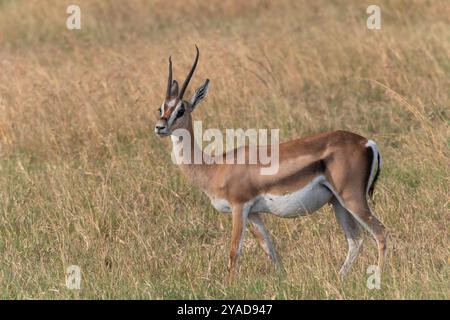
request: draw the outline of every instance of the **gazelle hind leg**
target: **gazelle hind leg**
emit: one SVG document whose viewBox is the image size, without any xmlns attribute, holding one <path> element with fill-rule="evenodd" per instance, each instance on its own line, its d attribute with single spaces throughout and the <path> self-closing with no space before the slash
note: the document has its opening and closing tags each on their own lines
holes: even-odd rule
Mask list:
<svg viewBox="0 0 450 320">
<path fill-rule="evenodd" d="M 250 229 L 257 239 L 260 245 L 264 251 L 275 265 L 278 270 L 283 270 L 282 265 L 276 253 L 268 232 L 261 217 L 259 213 L 251 213 L 249 216 L 249 220 L 254 228 Z"/>
<path fill-rule="evenodd" d="M 382 270 L 384 265 L 387 252 L 387 238 L 388 234 L 384 226 L 372 213 L 367 201 L 365 194 L 356 197 L 354 196 L 344 198 L 345 208 L 352 214 L 354 218 L 370 232 L 375 239 L 377 243 L 378 251 L 378 267 L 380 271 Z"/>
<path fill-rule="evenodd" d="M 332 201 L 332 204 L 335 212 L 336 218 L 338 222 L 343 228 L 348 245 L 348 252 L 345 260 L 339 272 L 342 277 L 344 277 L 347 275 L 360 251 L 363 241 L 360 237 L 360 230 L 358 224 L 359 224 L 347 209 L 345 209 L 335 197 Z"/>
</svg>

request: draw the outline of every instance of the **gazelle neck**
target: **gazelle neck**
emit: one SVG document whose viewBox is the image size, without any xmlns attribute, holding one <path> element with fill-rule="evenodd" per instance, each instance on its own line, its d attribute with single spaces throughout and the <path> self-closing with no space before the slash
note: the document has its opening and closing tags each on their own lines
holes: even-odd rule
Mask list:
<svg viewBox="0 0 450 320">
<path fill-rule="evenodd" d="M 189 116 L 188 124 L 183 135 L 175 134 L 171 135 L 173 156 L 175 161 L 181 168 L 183 172 L 191 182 L 197 185 L 202 189 L 205 190 L 207 186 L 209 178 L 211 177 L 213 164 L 209 164 L 204 161 L 211 157 L 207 154 L 203 153 L 202 149 L 198 144 L 195 138 L 191 116 Z M 190 155 L 188 155 L 186 159 L 183 153 L 185 148 L 190 151 Z"/>
</svg>

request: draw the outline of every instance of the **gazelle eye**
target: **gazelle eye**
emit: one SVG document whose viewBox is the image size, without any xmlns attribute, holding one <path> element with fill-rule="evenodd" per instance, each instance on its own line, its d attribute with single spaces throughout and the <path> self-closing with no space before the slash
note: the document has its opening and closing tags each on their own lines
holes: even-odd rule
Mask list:
<svg viewBox="0 0 450 320">
<path fill-rule="evenodd" d="M 182 108 L 178 111 L 177 116 L 177 118 L 179 118 L 183 116 L 185 111 L 184 108 Z"/>
</svg>

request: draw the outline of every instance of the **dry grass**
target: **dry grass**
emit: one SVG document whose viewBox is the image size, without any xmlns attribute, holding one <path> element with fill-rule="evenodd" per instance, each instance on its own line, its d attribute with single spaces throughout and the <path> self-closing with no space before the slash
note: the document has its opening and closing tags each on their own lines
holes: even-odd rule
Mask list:
<svg viewBox="0 0 450 320">
<path fill-rule="evenodd" d="M 0 1 L 0 298 L 329 298 L 334 299 L 449 298 L 450 254 L 449 154 L 450 58 L 450 7 L 447 1 L 382 1 L 382 30 L 376 32 L 365 29 L 366 4 L 358 1 L 155 1 L 76 1 L 82 9 L 82 31 L 68 31 L 65 27 L 65 1 Z M 384 157 L 384 169 L 375 196 L 374 210 L 392 233 L 388 266 L 384 274 L 381 291 L 366 288 L 366 267 L 376 262 L 375 244 L 368 235 L 364 250 L 346 281 L 341 281 L 336 273 L 346 254 L 346 241 L 329 207 L 312 216 L 291 220 L 267 217 L 268 224 L 288 274 L 278 277 L 252 237 L 247 237 L 238 280 L 230 286 L 224 280 L 230 230 L 230 217 L 216 213 L 202 193 L 188 184 L 170 160 L 170 142 L 154 137 L 153 126 L 164 92 L 168 54 L 172 54 L 178 80 L 186 74 L 194 55 L 193 44 L 197 42 L 203 54 L 191 90 L 208 76 L 212 82 L 209 96 L 196 113 L 196 119 L 202 119 L 205 127 L 234 128 L 279 128 L 282 141 L 331 129 L 348 129 L 376 140 Z M 82 268 L 82 290 L 73 292 L 65 287 L 65 269 L 73 263 Z"/>
</svg>

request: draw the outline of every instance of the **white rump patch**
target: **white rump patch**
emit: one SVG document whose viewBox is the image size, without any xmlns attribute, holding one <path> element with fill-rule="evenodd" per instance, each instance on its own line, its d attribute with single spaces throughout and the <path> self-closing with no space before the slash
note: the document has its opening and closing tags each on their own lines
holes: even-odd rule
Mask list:
<svg viewBox="0 0 450 320">
<path fill-rule="evenodd" d="M 369 189 L 373 182 L 376 173 L 378 169 L 377 168 L 381 169 L 382 159 L 380 153 L 376 144 L 374 141 L 369 139 L 365 146 L 368 148 L 371 148 L 373 153 L 373 157 L 371 169 L 369 177 L 369 180 L 366 187 L 366 194 L 368 193 Z"/>
<path fill-rule="evenodd" d="M 365 146 L 368 147 L 375 147 L 375 149 L 377 145 L 376 144 L 374 141 L 369 139 Z"/>
</svg>

